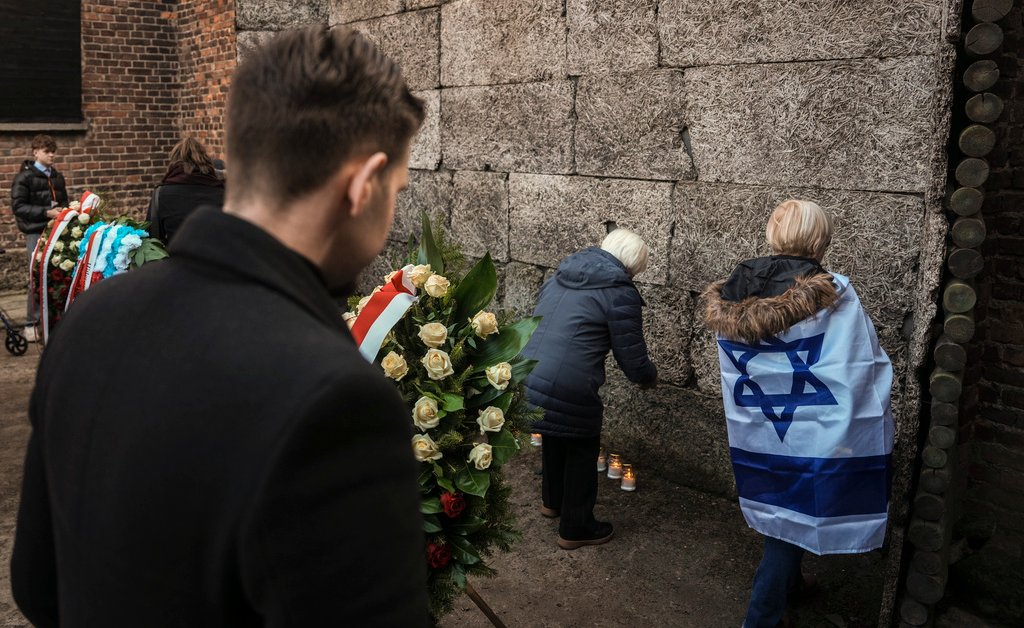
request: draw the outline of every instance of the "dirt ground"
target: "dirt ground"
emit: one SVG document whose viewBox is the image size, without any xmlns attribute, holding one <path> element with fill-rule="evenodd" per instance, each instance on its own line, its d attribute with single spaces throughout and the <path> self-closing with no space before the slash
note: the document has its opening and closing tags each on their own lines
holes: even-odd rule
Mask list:
<svg viewBox="0 0 1024 628">
<path fill-rule="evenodd" d="M 734 501 L 708 496 L 645 474 L 643 460 L 633 460 L 639 471 L 637 492 L 623 493 L 614 481 L 601 477 L 597 515 L 616 524 L 616 538 L 607 545 L 564 552 L 555 545 L 557 523 L 539 516 L 539 450 L 530 448 L 507 466 L 524 537 L 511 553 L 495 555 L 491 563 L 499 575 L 473 584 L 508 627 L 737 627 L 742 623 L 752 575 L 760 556 L 760 537 L 746 527 Z M 0 600 L 0 626 L 26 626 L 11 599 L 8 569 L 17 507 L 23 452 L 28 435 L 27 402 L 39 354 L 38 345 L 32 345 L 27 356 L 17 358 L 0 349 Z M 874 552 L 860 556 L 807 557 L 804 571 L 819 576 L 819 592 L 793 611 L 798 627 L 876 627 L 881 589 L 882 554 Z M 469 598 L 463 596 L 442 623 L 443 628 L 491 626 Z"/>
</svg>

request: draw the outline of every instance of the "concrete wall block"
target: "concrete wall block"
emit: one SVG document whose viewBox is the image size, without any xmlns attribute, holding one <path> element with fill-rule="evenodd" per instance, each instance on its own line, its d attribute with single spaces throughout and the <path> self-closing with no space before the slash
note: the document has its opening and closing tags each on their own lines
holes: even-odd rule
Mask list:
<svg viewBox="0 0 1024 628">
<path fill-rule="evenodd" d="M 579 80 L 577 91 L 576 163 L 579 174 L 674 180 L 695 178 L 693 163 L 683 143 L 681 132 L 686 127 L 684 78 L 682 72 L 671 70 L 600 76 L 585 76 Z"/>
<path fill-rule="evenodd" d="M 945 135 L 938 127 L 940 107 L 937 81 L 942 65 L 930 57 L 897 58 L 807 63 L 773 64 L 695 68 L 686 72 L 689 119 L 694 162 L 702 180 L 769 185 L 809 185 L 817 187 L 909 192 L 925 192 L 931 180 L 934 138 Z"/>
<path fill-rule="evenodd" d="M 696 3 L 686 0 L 662 0 L 658 16 L 662 65 L 675 66 L 871 57 L 890 57 L 933 51 L 942 26 L 944 0 L 911 0 L 896 3 L 883 0 L 826 3 L 716 0 Z"/>
<path fill-rule="evenodd" d="M 327 0 L 329 4 L 329 21 L 330 25 L 342 24 L 400 13 L 403 9 L 403 0 Z"/>
<path fill-rule="evenodd" d="M 500 308 L 506 311 L 511 312 L 520 317 L 531 316 L 536 305 L 537 295 L 544 279 L 544 270 L 537 266 L 515 262 L 510 262 L 504 265 L 504 281 L 502 298 Z"/>
<path fill-rule="evenodd" d="M 451 217 L 451 237 L 461 245 L 466 255 L 479 258 L 489 251 L 494 261 L 503 262 L 508 260 L 509 207 L 507 174 L 502 173 L 462 171 L 454 173 L 454 200 Z"/>
<path fill-rule="evenodd" d="M 734 484 L 729 455 L 725 421 L 720 399 L 705 396 L 692 390 L 660 385 L 656 391 L 644 391 L 627 381 L 617 368 L 608 366 L 608 383 L 601 391 L 605 402 L 603 442 L 610 451 L 619 450 L 635 461 L 642 461 L 640 473 L 651 472 L 688 486 L 723 495 L 734 495 Z"/>
<path fill-rule="evenodd" d="M 328 20 L 328 12 L 327 0 L 296 0 L 285 3 L 275 0 L 235 0 L 235 20 L 237 31 L 255 30 L 279 30 L 311 24 L 326 24 Z"/>
<path fill-rule="evenodd" d="M 572 171 L 573 85 L 568 81 L 547 83 L 444 89 L 441 95 L 441 127 L 443 162 L 446 167 L 459 169 L 567 173 Z"/>
<path fill-rule="evenodd" d="M 646 304 L 643 313 L 644 334 L 650 357 L 657 367 L 660 382 L 683 386 L 688 384 L 693 374 L 693 369 L 688 358 L 688 351 L 692 333 L 692 317 L 693 301 L 689 292 L 669 286 L 660 286 L 648 284 L 638 284 L 638 288 Z"/>
<path fill-rule="evenodd" d="M 415 10 L 440 6 L 454 0 L 406 0 L 406 10 Z"/>
<path fill-rule="evenodd" d="M 609 220 L 638 233 L 651 248 L 648 269 L 637 278 L 648 283 L 662 285 L 667 282 L 669 242 L 672 226 L 671 194 L 672 184 L 659 182 L 520 174 L 512 173 L 509 178 L 510 208 L 510 246 L 512 259 L 554 268 L 562 258 L 585 247 L 599 245 L 606 234 Z"/>
<path fill-rule="evenodd" d="M 413 141 L 411 148 L 409 164 L 411 168 L 433 170 L 439 166 L 441 158 L 440 101 L 440 90 L 415 91 L 415 95 L 423 100 L 426 112 L 424 121 Z"/>
<path fill-rule="evenodd" d="M 441 80 L 444 86 L 478 85 L 559 79 L 565 77 L 566 33 L 561 0 L 463 0 L 442 6 L 441 49 Z"/>
<path fill-rule="evenodd" d="M 252 52 L 273 38 L 277 33 L 277 31 L 267 31 L 240 31 L 236 35 L 237 62 L 240 63 Z"/>
<path fill-rule="evenodd" d="M 360 274 L 357 280 L 356 295 L 361 296 L 370 295 L 375 287 L 382 285 L 387 275 L 404 265 L 407 257 L 407 249 L 404 241 L 388 240 L 383 251 Z"/>
<path fill-rule="evenodd" d="M 567 48 L 568 72 L 572 75 L 583 75 L 595 73 L 626 72 L 656 67 L 658 63 L 658 53 L 659 45 L 656 21 L 658 0 L 566 0 L 566 16 L 568 29 Z"/>
<path fill-rule="evenodd" d="M 421 215 L 424 211 L 447 228 L 450 222 L 453 193 L 452 173 L 447 171 L 409 170 L 409 187 L 397 197 L 394 222 L 389 237 L 396 242 L 407 242 L 410 235 L 414 235 L 418 240 L 422 231 Z"/>
<path fill-rule="evenodd" d="M 381 50 L 401 66 L 403 75 L 412 90 L 432 89 L 439 86 L 439 62 L 440 10 L 414 11 L 365 21 L 355 22 L 349 25 L 362 32 L 370 39 L 376 43 Z"/>
</svg>

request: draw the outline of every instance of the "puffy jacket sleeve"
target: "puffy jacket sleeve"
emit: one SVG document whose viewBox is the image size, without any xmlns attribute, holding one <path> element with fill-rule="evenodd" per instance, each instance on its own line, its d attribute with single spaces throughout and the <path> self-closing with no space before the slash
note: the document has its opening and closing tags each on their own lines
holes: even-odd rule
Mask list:
<svg viewBox="0 0 1024 628">
<path fill-rule="evenodd" d="M 11 196 L 13 213 L 23 221 L 32 223 L 43 222 L 47 220 L 47 213 L 50 209 L 50 205 L 33 205 L 31 202 L 31 192 L 27 177 L 20 174 L 16 177 L 12 186 Z"/>
<path fill-rule="evenodd" d="M 650 359 L 642 328 L 642 314 L 643 300 L 634 286 L 613 288 L 610 292 L 610 304 L 607 314 L 610 339 L 613 354 L 622 371 L 630 381 L 641 385 L 653 383 L 657 377 L 657 369 Z"/>
</svg>

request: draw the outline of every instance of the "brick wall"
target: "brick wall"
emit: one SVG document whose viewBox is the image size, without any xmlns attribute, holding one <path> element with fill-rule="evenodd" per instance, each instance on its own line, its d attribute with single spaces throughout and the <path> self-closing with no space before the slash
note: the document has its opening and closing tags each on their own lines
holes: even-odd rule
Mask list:
<svg viewBox="0 0 1024 628">
<path fill-rule="evenodd" d="M 178 102 L 183 133 L 196 135 L 207 147 L 213 157 L 224 157 L 223 123 L 226 100 L 231 74 L 236 64 L 235 14 L 234 0 L 187 0 L 179 3 L 178 14 L 179 42 L 179 69 L 180 91 Z"/>
<path fill-rule="evenodd" d="M 967 473 L 963 520 L 966 527 L 987 529 L 992 535 L 987 547 L 954 569 L 955 582 L 977 606 L 1005 619 L 1024 620 L 1024 490 L 1024 51 L 1024 30 L 1020 3 L 999 23 L 1006 35 L 1002 47 L 994 58 L 999 65 L 1000 79 L 992 90 L 1006 104 L 1002 116 L 992 125 L 997 137 L 996 148 L 987 157 L 991 169 L 982 210 L 988 234 L 982 249 L 986 268 L 977 280 L 979 299 L 976 309 L 977 333 L 970 349 L 971 362 L 966 381 L 975 391 L 967 396 L 961 426 L 962 456 Z"/>
<path fill-rule="evenodd" d="M 111 209 L 140 213 L 145 210 L 151 192 L 166 168 L 168 151 L 183 133 L 195 133 L 218 157 L 223 152 L 222 128 L 224 104 L 230 74 L 235 64 L 234 0 L 200 0 L 149 2 L 130 0 L 95 0 L 82 2 L 82 32 L 83 112 L 89 130 L 74 132 L 51 132 L 59 144 L 57 168 L 64 172 L 73 198 L 86 187 L 98 192 Z M 23 240 L 14 223 L 7 188 L 24 159 L 31 158 L 30 139 L 38 132 L 0 132 L 0 179 L 5 187 L 0 209 L 0 246 L 13 251 L 23 248 Z"/>
</svg>

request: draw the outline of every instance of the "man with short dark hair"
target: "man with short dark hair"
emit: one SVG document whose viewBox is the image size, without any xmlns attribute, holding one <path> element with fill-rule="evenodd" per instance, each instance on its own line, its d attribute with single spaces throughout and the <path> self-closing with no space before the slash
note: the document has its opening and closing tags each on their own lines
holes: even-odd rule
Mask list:
<svg viewBox="0 0 1024 628">
<path fill-rule="evenodd" d="M 19 607 L 35 626 L 424 626 L 428 623 L 424 540 L 408 408 L 383 374 L 360 356 L 335 301 L 382 249 L 392 220 L 396 194 L 406 185 L 410 141 L 424 118 L 422 103 L 410 94 L 397 66 L 355 31 L 314 28 L 283 33 L 246 59 L 234 73 L 226 117 L 230 167 L 225 212 L 198 210 L 187 219 L 170 246 L 171 258 L 100 283 L 77 300 L 45 351 L 30 406 L 32 424 L 12 566 L 12 588 Z"/>
<path fill-rule="evenodd" d="M 18 229 L 25 235 L 27 253 L 29 262 L 29 292 L 26 312 L 25 335 L 29 341 L 36 341 L 35 325 L 39 322 L 40 315 L 31 270 L 34 262 L 32 255 L 40 235 L 50 220 L 59 213 L 58 208 L 67 206 L 68 200 L 64 176 L 54 167 L 57 143 L 50 135 L 40 134 L 34 137 L 31 144 L 33 159 L 24 161 L 12 184 L 12 207 Z"/>
</svg>

